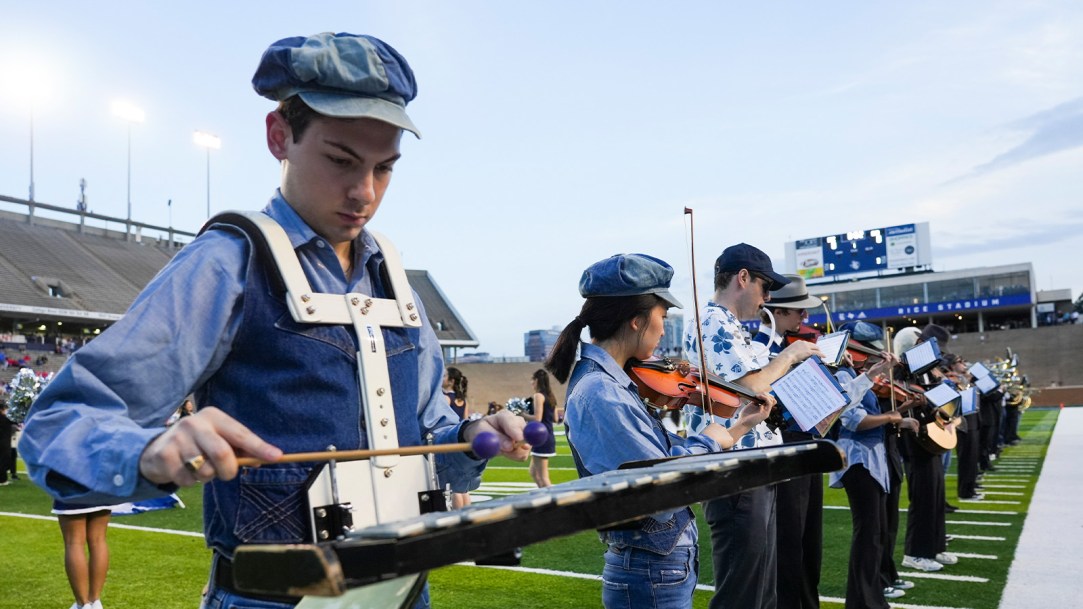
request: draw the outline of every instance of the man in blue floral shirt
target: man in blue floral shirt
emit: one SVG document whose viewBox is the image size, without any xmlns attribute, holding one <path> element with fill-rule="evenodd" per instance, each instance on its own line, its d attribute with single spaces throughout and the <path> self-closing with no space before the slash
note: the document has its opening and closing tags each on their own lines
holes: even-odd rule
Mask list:
<svg viewBox="0 0 1083 609">
<path fill-rule="evenodd" d="M 739 321 L 756 318 L 760 309 L 770 298 L 770 292 L 788 284 L 789 280 L 774 271 L 769 257 L 758 248 L 742 243 L 726 248 L 715 264 L 715 291 L 712 299 L 702 311 L 698 326 L 693 319 L 686 330 L 685 347 L 691 361 L 697 361 L 702 343 L 708 369 L 726 380 L 740 384 L 758 393 L 769 391 L 771 383 L 812 355 L 822 355 L 813 343 L 798 340 L 770 361 L 761 345 L 755 345 Z M 764 487 L 706 502 L 705 515 L 711 530 L 715 585 L 715 593 L 710 608 L 772 609 L 776 607 L 775 487 Z M 740 439 L 736 448 L 752 448 L 782 444 L 781 436 L 761 423 Z M 702 416 L 693 416 L 690 423 L 693 433 L 712 421 Z M 714 418 L 716 422 L 731 427 L 736 420 Z"/>
</svg>

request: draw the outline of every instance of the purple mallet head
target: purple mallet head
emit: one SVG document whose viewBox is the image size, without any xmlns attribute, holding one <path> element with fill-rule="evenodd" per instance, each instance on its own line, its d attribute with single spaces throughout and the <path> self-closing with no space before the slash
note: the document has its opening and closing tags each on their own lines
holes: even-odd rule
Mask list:
<svg viewBox="0 0 1083 609">
<path fill-rule="evenodd" d="M 496 434 L 489 432 L 480 432 L 474 438 L 471 443 L 472 451 L 479 457 L 485 459 L 491 459 L 500 453 L 500 441 Z"/>
<path fill-rule="evenodd" d="M 537 421 L 532 421 L 527 424 L 523 431 L 524 438 L 526 442 L 533 446 L 541 445 L 549 439 L 549 433 L 545 425 Z"/>
</svg>

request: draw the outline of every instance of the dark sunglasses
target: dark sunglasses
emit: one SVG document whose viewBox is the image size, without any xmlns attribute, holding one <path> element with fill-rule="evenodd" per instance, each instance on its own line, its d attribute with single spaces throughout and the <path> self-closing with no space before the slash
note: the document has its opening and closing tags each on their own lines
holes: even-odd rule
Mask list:
<svg viewBox="0 0 1083 609">
<path fill-rule="evenodd" d="M 763 296 L 765 297 L 769 296 L 771 289 L 771 285 L 773 284 L 773 280 L 763 275 L 756 273 L 750 271 L 750 274 L 753 278 L 761 280 L 761 285 L 763 292 Z"/>
</svg>

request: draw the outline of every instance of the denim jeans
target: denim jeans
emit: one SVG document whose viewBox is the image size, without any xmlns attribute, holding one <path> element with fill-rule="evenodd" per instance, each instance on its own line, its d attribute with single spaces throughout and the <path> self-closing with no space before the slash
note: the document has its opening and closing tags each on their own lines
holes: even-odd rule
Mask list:
<svg viewBox="0 0 1083 609">
<path fill-rule="evenodd" d="M 670 553 L 665 555 L 626 546 L 611 545 L 605 553 L 605 564 L 602 575 L 603 583 L 602 599 L 605 609 L 682 608 L 691 608 L 693 595 L 698 579 L 698 548 L 694 546 L 679 546 Z"/>
</svg>

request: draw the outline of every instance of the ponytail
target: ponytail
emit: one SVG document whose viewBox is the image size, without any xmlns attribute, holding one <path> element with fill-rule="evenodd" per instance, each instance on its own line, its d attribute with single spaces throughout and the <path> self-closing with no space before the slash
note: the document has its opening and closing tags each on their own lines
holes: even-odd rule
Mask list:
<svg viewBox="0 0 1083 609">
<path fill-rule="evenodd" d="M 653 294 L 627 296 L 587 297 L 579 314 L 564 329 L 559 336 L 545 364 L 545 368 L 562 384 L 567 382 L 574 364 L 576 351 L 584 328 L 589 328 L 591 338 L 598 341 L 610 339 L 630 320 L 648 316 L 655 305 L 662 304 L 668 306 L 667 302 Z"/>
<path fill-rule="evenodd" d="M 452 383 L 452 389 L 455 395 L 456 400 L 466 401 L 467 394 L 468 379 L 458 368 L 452 367 L 447 367 L 447 374 L 448 378 Z"/>
<path fill-rule="evenodd" d="M 576 350 L 578 346 L 582 332 L 586 325 L 580 316 L 576 316 L 564 329 L 559 336 L 552 349 L 549 356 L 544 364 L 544 368 L 550 372 L 561 384 L 566 383 L 575 360 Z M 586 303 L 583 308 L 586 309 Z"/>
</svg>

